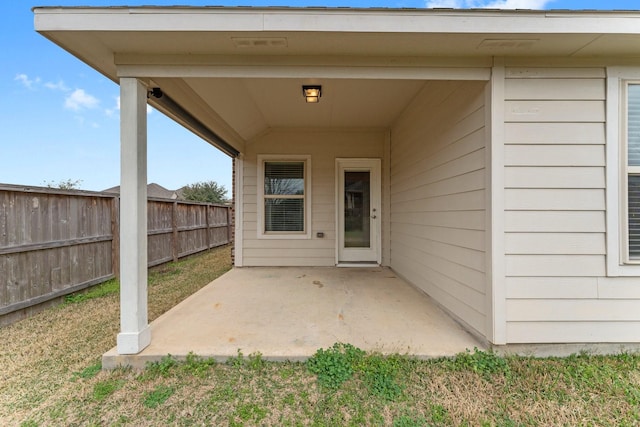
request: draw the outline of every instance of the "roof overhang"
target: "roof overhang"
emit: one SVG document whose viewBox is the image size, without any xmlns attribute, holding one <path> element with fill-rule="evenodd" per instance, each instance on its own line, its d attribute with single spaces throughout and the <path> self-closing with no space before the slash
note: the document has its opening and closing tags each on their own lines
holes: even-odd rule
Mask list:
<svg viewBox="0 0 640 427">
<path fill-rule="evenodd" d="M 487 80 L 494 57 L 572 59 L 577 61 L 596 58 L 637 61 L 640 56 L 640 11 L 551 11 L 507 10 L 263 8 L 177 7 L 46 7 L 34 9 L 36 30 L 115 82 L 122 77 L 138 77 L 151 87 L 158 86 L 182 107 L 236 149 L 242 152 L 244 143 L 269 128 L 298 126 L 369 127 L 376 123 L 383 128 L 407 104 L 425 80 L 450 79 Z M 320 82 L 329 86 L 313 115 L 300 111 L 299 89 L 302 84 Z M 150 103 L 180 122 L 178 117 L 151 99 Z M 381 109 L 377 112 L 371 105 L 373 90 Z M 352 117 L 348 111 L 360 111 Z"/>
</svg>

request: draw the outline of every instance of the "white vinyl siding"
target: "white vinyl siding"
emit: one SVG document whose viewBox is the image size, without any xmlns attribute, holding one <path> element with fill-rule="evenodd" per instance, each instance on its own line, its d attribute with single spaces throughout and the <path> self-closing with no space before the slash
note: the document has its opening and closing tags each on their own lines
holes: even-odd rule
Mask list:
<svg viewBox="0 0 640 427">
<path fill-rule="evenodd" d="M 605 117 L 606 84 L 604 68 L 538 68 L 525 72 L 520 68 L 507 70 L 505 101 L 505 247 L 507 343 L 640 342 L 640 289 L 631 289 L 631 282 L 607 278 L 606 174 Z"/>
<path fill-rule="evenodd" d="M 335 188 L 335 161 L 336 157 L 351 158 L 382 158 L 384 151 L 385 132 L 374 130 L 333 131 L 297 129 L 292 130 L 273 130 L 249 142 L 243 160 L 243 222 L 242 245 L 243 266 L 334 266 L 336 261 Z M 299 153 L 308 156 L 311 175 L 309 222 L 309 238 L 297 239 L 293 236 L 279 235 L 277 239 L 265 238 L 258 238 L 258 189 L 258 154 L 264 159 L 276 160 L 294 160 L 301 157 L 291 153 Z M 325 233 L 323 238 L 316 237 L 318 232 Z"/>
<path fill-rule="evenodd" d="M 427 293 L 456 317 L 482 336 L 486 333 L 485 220 L 486 199 L 485 182 L 485 82 L 428 82 L 391 129 L 391 267 L 400 275 Z"/>
</svg>

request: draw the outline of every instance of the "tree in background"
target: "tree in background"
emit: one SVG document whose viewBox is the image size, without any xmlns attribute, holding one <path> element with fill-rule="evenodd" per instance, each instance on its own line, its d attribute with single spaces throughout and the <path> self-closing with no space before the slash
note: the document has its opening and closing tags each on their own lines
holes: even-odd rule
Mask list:
<svg viewBox="0 0 640 427">
<path fill-rule="evenodd" d="M 43 181 L 47 188 L 52 188 L 66 190 L 76 190 L 80 189 L 80 186 L 83 180 L 76 180 L 68 179 L 66 180 L 60 180 L 57 184 L 53 181 Z"/>
<path fill-rule="evenodd" d="M 203 182 L 199 182 L 185 186 L 181 189 L 182 197 L 186 200 L 213 203 L 224 203 L 226 199 L 226 195 L 227 191 L 224 186 L 220 185 L 214 181 L 207 181 Z"/>
</svg>

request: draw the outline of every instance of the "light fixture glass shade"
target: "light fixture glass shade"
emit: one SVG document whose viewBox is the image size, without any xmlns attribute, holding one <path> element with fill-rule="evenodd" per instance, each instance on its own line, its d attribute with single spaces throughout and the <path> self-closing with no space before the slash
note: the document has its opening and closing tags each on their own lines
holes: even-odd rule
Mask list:
<svg viewBox="0 0 640 427">
<path fill-rule="evenodd" d="M 303 97 L 304 96 L 307 103 L 318 103 L 321 96 L 321 90 L 322 90 L 321 86 L 302 86 Z"/>
</svg>

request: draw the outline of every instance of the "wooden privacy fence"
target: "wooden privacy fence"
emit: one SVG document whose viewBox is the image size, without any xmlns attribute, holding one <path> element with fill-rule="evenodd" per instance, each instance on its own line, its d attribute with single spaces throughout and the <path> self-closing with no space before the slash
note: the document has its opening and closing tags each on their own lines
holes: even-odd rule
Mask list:
<svg viewBox="0 0 640 427">
<path fill-rule="evenodd" d="M 8 314 L 18 312 L 105 281 L 119 274 L 119 239 L 127 237 L 119 235 L 119 196 L 111 193 L 83 192 L 41 188 L 27 188 L 11 185 L 0 184 L 0 325 L 12 321 L 5 319 Z M 161 199 L 148 199 L 148 266 L 154 266 L 231 242 L 231 210 L 229 206 Z"/>
</svg>

